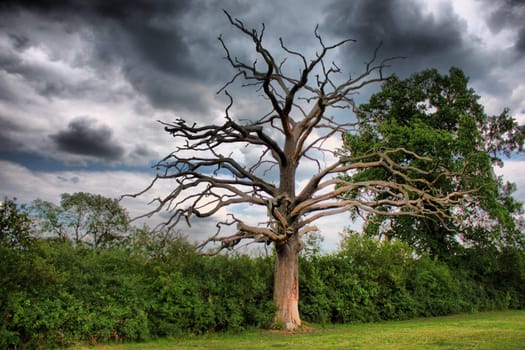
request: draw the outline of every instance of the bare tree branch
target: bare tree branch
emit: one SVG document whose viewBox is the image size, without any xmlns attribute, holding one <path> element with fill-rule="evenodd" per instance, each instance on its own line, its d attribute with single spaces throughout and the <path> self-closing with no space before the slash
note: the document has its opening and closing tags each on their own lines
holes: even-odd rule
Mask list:
<svg viewBox="0 0 525 350">
<path fill-rule="evenodd" d="M 273 242 L 280 244 L 313 229 L 312 223 L 320 218 L 354 209 L 380 215 L 433 215 L 437 217 L 447 215 L 446 207 L 459 204 L 464 195 L 473 195 L 473 191 L 441 193 L 433 185 L 443 177 L 460 178 L 462 174 L 439 168 L 437 177 L 433 160 L 419 155 L 403 148 L 374 150 L 362 157 L 341 157 L 338 149 L 331 149 L 326 146 L 330 141 L 341 140 L 344 134 L 359 132 L 363 126 L 350 116 L 343 122 L 326 115 L 336 109 L 345 108 L 351 113 L 357 111 L 352 95 L 365 86 L 389 79 L 384 71 L 395 57 L 377 61 L 378 47 L 359 75 L 341 81 L 337 79 L 343 70 L 328 58 L 332 51 L 355 41 L 349 38 L 330 45 L 324 42 L 316 27 L 314 34 L 319 46 L 316 55 L 310 59 L 298 51 L 290 48 L 280 39 L 280 48 L 285 56 L 279 63 L 263 43 L 264 24 L 260 31 L 248 29 L 243 22 L 225 13 L 230 23 L 251 41 L 258 58 L 253 62 L 244 62 L 232 55 L 223 37 L 217 38 L 225 51 L 225 59 L 237 73 L 216 93 L 224 93 L 230 101 L 225 109 L 224 123 L 220 125 L 191 125 L 181 118 L 171 123 L 161 122 L 178 143 L 176 150 L 155 165 L 159 173 L 145 190 L 133 196 L 143 195 L 161 180 L 173 181 L 174 190 L 165 197 L 155 199 L 156 207 L 144 216 L 150 216 L 162 210 L 171 211 L 171 218 L 164 223 L 171 226 L 184 220 L 190 223 L 193 217 L 210 217 L 233 205 L 248 204 L 266 208 L 268 220 L 259 224 L 249 224 L 231 214 L 227 220 L 219 221 L 217 233 L 204 242 L 202 246 L 217 245 L 215 252 L 232 248 L 244 240 L 266 243 Z M 270 112 L 252 121 L 235 121 L 230 112 L 235 100 L 228 91 L 240 78 L 245 82 L 242 86 L 258 86 L 263 93 L 264 101 L 270 105 Z M 344 176 L 357 170 L 377 168 L 388 172 L 395 181 L 344 181 Z M 315 162 L 317 170 L 296 195 L 297 170 L 300 162 Z M 256 150 L 258 156 L 240 161 L 230 153 L 243 149 Z M 300 67 L 298 76 L 284 74 L 285 64 L 295 64 Z M 424 167 L 409 166 L 396 160 L 408 157 L 419 161 Z M 356 191 L 363 194 L 359 201 L 344 194 Z M 234 233 L 222 235 L 221 227 L 235 227 Z"/>
</svg>

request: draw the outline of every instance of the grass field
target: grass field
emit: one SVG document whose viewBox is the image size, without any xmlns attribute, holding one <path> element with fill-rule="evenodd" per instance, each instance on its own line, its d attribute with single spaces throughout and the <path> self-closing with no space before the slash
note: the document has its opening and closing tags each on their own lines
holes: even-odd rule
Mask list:
<svg viewBox="0 0 525 350">
<path fill-rule="evenodd" d="M 238 334 L 217 334 L 176 339 L 165 339 L 153 342 L 89 347 L 79 347 L 75 349 L 117 350 L 144 349 L 150 350 L 201 349 L 333 349 L 394 349 L 401 350 L 418 349 L 479 349 L 494 350 L 525 349 L 525 311 L 509 311 L 507 312 L 494 312 L 421 319 L 371 324 L 331 325 L 325 327 L 310 325 L 300 332 L 292 333 L 256 330 L 243 332 Z"/>
</svg>

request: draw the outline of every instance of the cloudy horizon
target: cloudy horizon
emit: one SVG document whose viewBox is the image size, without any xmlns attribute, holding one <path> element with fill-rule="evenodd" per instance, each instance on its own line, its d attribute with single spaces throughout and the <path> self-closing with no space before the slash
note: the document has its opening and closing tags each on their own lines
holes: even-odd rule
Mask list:
<svg viewBox="0 0 525 350">
<path fill-rule="evenodd" d="M 436 68 L 445 74 L 451 66 L 465 71 L 488 114 L 499 114 L 506 106 L 520 123 L 525 123 L 525 2 L 517 0 L 468 0 L 464 1 L 440 0 L 353 0 L 308 1 L 293 0 L 256 2 L 239 0 L 214 1 L 166 0 L 147 1 L 95 0 L 36 1 L 3 1 L 0 5 L 0 192 L 1 197 L 17 197 L 22 203 L 38 199 L 59 203 L 61 193 L 89 192 L 115 198 L 127 193 L 136 193 L 145 188 L 155 175 L 152 165 L 174 150 L 174 141 L 158 121 L 171 122 L 179 117 L 197 123 L 221 123 L 228 100 L 216 92 L 236 73 L 224 58 L 224 51 L 217 37 L 221 35 L 231 51 L 240 57 L 253 57 L 251 44 L 229 24 L 223 9 L 244 22 L 247 27 L 260 29 L 265 23 L 265 39 L 269 46 L 276 47 L 280 36 L 289 47 L 311 57 L 316 53 L 314 29 L 317 24 L 324 41 L 332 43 L 349 37 L 357 41 L 338 50 L 333 60 L 348 73 L 359 72 L 378 46 L 380 57 L 406 56 L 393 62 L 389 72 L 404 77 L 427 68 Z M 517 199 L 525 202 L 525 179 L 521 170 L 525 164 L 523 154 L 509 159 L 497 173 L 518 185 Z M 337 244 L 339 232 L 351 224 L 350 217 L 343 215 L 319 224 L 331 249 Z M 170 184 L 166 183 L 139 200 L 126 199 L 122 202 L 132 215 L 139 215 L 151 209 L 146 204 L 153 196 L 170 193 Z M 235 102 L 240 117 L 258 117 L 259 107 L 253 105 L 246 92 L 236 91 Z M 214 229 L 215 220 L 207 220 L 196 235 L 203 240 L 204 233 Z M 378 85 L 366 89 L 356 98 L 361 101 L 378 89 Z"/>
</svg>

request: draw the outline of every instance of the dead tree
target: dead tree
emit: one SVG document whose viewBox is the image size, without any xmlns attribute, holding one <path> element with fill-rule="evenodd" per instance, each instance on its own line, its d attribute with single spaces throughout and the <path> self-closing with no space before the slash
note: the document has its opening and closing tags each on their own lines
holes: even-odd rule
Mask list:
<svg viewBox="0 0 525 350">
<path fill-rule="evenodd" d="M 226 14 L 231 24 L 252 41 L 259 61 L 245 62 L 233 56 L 222 38 L 218 38 L 225 51 L 227 61 L 238 73 L 219 91 L 229 97 L 229 103 L 225 110 L 224 123 L 220 125 L 191 125 L 181 119 L 171 123 L 164 123 L 166 132 L 186 142 L 156 165 L 161 170 L 148 188 L 139 195 L 150 189 L 157 181 L 168 180 L 174 183 L 174 190 L 163 198 L 158 198 L 154 209 L 144 217 L 168 209 L 172 217 L 164 224 L 172 226 L 185 219 L 189 224 L 192 219 L 210 217 L 225 208 L 241 204 L 262 207 L 267 213 L 267 221 L 255 224 L 247 222 L 231 213 L 217 224 L 218 231 L 202 245 L 216 248 L 215 252 L 233 247 L 244 241 L 273 244 L 275 248 L 274 299 L 277 308 L 275 322 L 286 329 L 293 329 L 301 325 L 298 307 L 298 257 L 303 246 L 301 237 L 317 228 L 313 224 L 320 218 L 358 208 L 362 211 L 388 215 L 420 215 L 444 213 L 443 207 L 459 202 L 465 192 L 439 193 L 433 187 L 427 171 L 396 163 L 394 155 L 405 154 L 425 162 L 433 162 L 401 148 L 379 150 L 360 158 L 354 158 L 326 145 L 334 140 L 341 140 L 345 133 L 359 132 L 362 127 L 352 116 L 357 109 L 352 96 L 366 85 L 388 79 L 383 74 L 391 58 L 379 62 L 375 56 L 364 66 L 361 74 L 342 79 L 342 71 L 334 62 L 328 62 L 328 53 L 354 41 L 344 40 L 331 45 L 326 44 L 316 29 L 314 33 L 318 46 L 317 54 L 311 59 L 287 46 L 281 38 L 279 53 L 300 66 L 297 76 L 285 73 L 286 59 L 278 62 L 275 55 L 268 50 L 263 42 L 264 24 L 260 31 L 248 29 L 243 22 Z M 250 121 L 240 121 L 233 117 L 231 110 L 234 100 L 227 89 L 239 79 L 244 81 L 244 87 L 255 87 L 270 111 Z M 374 181 L 350 182 L 344 180 L 344 175 L 356 170 L 379 167 L 396 174 L 403 182 Z M 259 156 L 247 165 L 224 151 L 233 147 L 257 149 Z M 310 162 L 317 165 L 303 188 L 297 188 L 297 173 L 300 162 Z M 342 121 L 329 115 L 339 109 L 348 110 L 348 117 Z M 360 191 L 367 194 L 358 201 L 343 195 L 351 191 Z M 456 176 L 443 169 L 439 176 Z M 226 225 L 231 230 L 224 234 Z"/>
</svg>

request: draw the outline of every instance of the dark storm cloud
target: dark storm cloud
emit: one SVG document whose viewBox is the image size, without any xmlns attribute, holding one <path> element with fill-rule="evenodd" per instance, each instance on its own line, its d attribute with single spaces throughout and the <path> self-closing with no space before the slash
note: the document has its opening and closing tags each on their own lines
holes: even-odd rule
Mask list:
<svg viewBox="0 0 525 350">
<path fill-rule="evenodd" d="M 518 54 L 525 54 L 525 1 L 521 0 L 501 0 L 497 1 L 489 0 L 478 0 L 483 2 L 489 13 L 487 17 L 487 22 L 491 30 L 496 33 L 506 29 L 512 31 L 515 35 L 515 41 L 514 48 Z"/>
<path fill-rule="evenodd" d="M 22 146 L 22 142 L 13 135 L 16 133 L 21 133 L 25 130 L 21 126 L 12 121 L 12 118 L 0 115 L 0 125 L 2 126 L 0 129 L 0 152 L 10 152 L 18 150 Z"/>
<path fill-rule="evenodd" d="M 98 40 L 96 43 L 97 49 L 109 56 L 115 56 L 122 60 L 128 68 L 143 65 L 150 66 L 162 73 L 185 76 L 196 74 L 192 61 L 189 46 L 182 35 L 184 28 L 181 22 L 181 18 L 190 8 L 187 1 L 155 1 L 157 2 L 133 3 L 117 6 L 110 6 L 103 2 L 94 9 L 92 18 L 88 21 L 96 25 L 101 23 L 108 26 L 100 30 L 94 28 Z"/>
<path fill-rule="evenodd" d="M 0 101 L 8 101 L 14 103 L 19 102 L 20 100 L 20 96 L 18 96 L 17 92 L 12 89 L 9 85 L 5 79 L 0 79 Z M 2 55 L 0 52 L 0 67 L 4 66 L 3 65 Z M 1 70 L 0 68 L 0 73 L 2 73 Z"/>
<path fill-rule="evenodd" d="M 439 66 L 441 63 L 438 57 L 448 56 L 446 64 L 450 64 L 451 58 L 463 62 L 466 51 L 462 37 L 467 25 L 453 13 L 451 8 L 443 9 L 444 14 L 439 16 L 424 11 L 424 4 L 411 1 L 395 0 L 391 1 L 373 0 L 363 0 L 351 1 L 337 0 L 327 9 L 328 13 L 324 26 L 340 37 L 357 39 L 357 43 L 351 46 L 350 50 L 356 50 L 360 54 L 353 54 L 363 63 L 373 55 L 374 50 L 382 43 L 379 53 L 379 57 L 406 56 L 406 60 L 402 62 L 396 62 L 396 71 L 403 70 L 413 71 L 428 68 L 431 60 L 433 66 Z"/>
<path fill-rule="evenodd" d="M 89 0 L 91 1 L 80 0 L 3 0 L 0 6 L 0 11 L 5 10 L 31 10 L 43 13 L 70 14 L 83 16 L 88 15 L 97 15 L 110 18 L 120 18 L 132 15 L 141 14 L 147 17 L 160 13 L 169 13 L 187 8 L 190 3 L 188 0 L 179 0 L 175 1 L 167 0 L 159 0 L 155 1 L 145 0 L 136 0 L 132 1 L 124 0 Z"/>
<path fill-rule="evenodd" d="M 156 152 L 152 151 L 148 146 L 144 145 L 137 145 L 135 148 L 134 152 L 133 150 L 133 155 L 140 157 L 145 157 L 153 155 L 156 155 Z"/>
<path fill-rule="evenodd" d="M 274 11 L 291 11 L 292 4 L 265 5 L 243 1 L 158 0 L 154 1 L 95 0 L 35 1 L 6 1 L 0 8 L 0 17 L 4 13 L 5 18 L 19 16 L 13 23 L 19 28 L 4 27 L 10 38 L 13 53 L 32 46 L 50 47 L 50 51 L 66 56 L 68 51 L 61 50 L 60 43 L 70 33 L 70 43 L 77 43 L 71 36 L 78 36 L 82 46 L 70 48 L 75 54 L 75 64 L 86 67 L 102 75 L 119 71 L 138 94 L 143 95 L 152 107 L 167 110 L 183 111 L 204 116 L 212 113 L 209 99 L 217 89 L 232 77 L 234 73 L 224 59 L 224 52 L 217 39 L 218 34 L 224 34 L 233 54 L 241 58 L 248 54 L 253 56 L 252 44 L 230 26 L 221 8 L 230 10 L 232 15 L 246 21 L 248 27 L 260 28 L 262 22 L 273 28 L 281 25 Z M 12 74 L 19 74 L 30 83 L 38 94 L 49 98 L 58 97 L 84 96 L 88 98 L 97 93 L 97 86 L 85 85 L 77 80 L 65 81 L 45 67 L 23 62 L 22 54 L 17 56 L 0 53 L 0 58 L 10 63 L 4 67 Z M 300 28 L 301 10 L 294 10 L 294 16 L 287 16 L 288 30 L 295 27 L 293 36 L 275 29 L 272 35 L 284 35 L 289 42 L 299 42 L 298 33 L 304 34 Z M 315 23 L 312 23 L 307 35 L 311 37 Z M 47 31 L 48 35 L 35 35 Z M 23 16 L 31 13 L 33 17 Z"/>
<path fill-rule="evenodd" d="M 38 63 L 24 61 L 23 59 L 4 53 L 0 52 L 0 60 L 1 70 L 13 77 L 20 78 L 32 88 L 38 95 L 49 98 L 56 97 L 63 97 L 65 98 L 79 96 L 86 96 L 97 93 L 97 86 L 93 85 L 93 82 L 76 80 L 74 76 L 69 76 L 65 73 L 51 67 Z M 21 100 L 22 96 L 18 96 L 17 91 L 11 91 L 9 87 L 4 83 L 0 82 L 0 99 L 14 103 Z"/>
<path fill-rule="evenodd" d="M 525 52 L 525 25 L 518 33 L 518 39 L 516 42 L 515 48 L 519 53 L 524 54 Z"/>
<path fill-rule="evenodd" d="M 65 84 L 62 79 L 45 67 L 29 64 L 18 58 L 13 56 L 5 52 L 0 54 L 0 59 L 1 69 L 5 72 L 13 76 L 24 77 L 26 82 L 30 83 L 40 95 L 49 97 L 61 94 L 65 89 Z M 19 99 L 5 86 L 0 86 L 0 98 L 7 100 L 14 100 Z"/>
<path fill-rule="evenodd" d="M 145 95 L 150 103 L 154 107 L 167 110 L 172 110 L 178 113 L 182 109 L 191 111 L 201 115 L 209 114 L 208 105 L 205 100 L 208 95 L 204 96 L 198 90 L 198 82 L 190 78 L 185 78 L 164 74 L 154 69 L 143 67 L 138 67 L 131 69 L 126 69 L 124 73 L 127 79 L 137 91 Z M 210 94 L 214 93 L 210 91 Z"/>
<path fill-rule="evenodd" d="M 69 182 L 74 183 L 72 184 L 76 184 L 81 180 L 76 176 L 70 178 L 67 178 L 63 176 L 57 176 L 56 178 L 61 181 L 66 183 Z"/>
<path fill-rule="evenodd" d="M 146 160 L 157 159 L 159 158 L 159 154 L 146 145 L 142 144 L 138 145 L 136 145 L 134 149 L 130 154 L 130 158 L 139 161 L 146 159 Z"/>
<path fill-rule="evenodd" d="M 15 49 L 19 51 L 25 50 L 25 49 L 29 47 L 29 44 L 30 40 L 27 36 L 10 33 L 8 35 L 12 42 Z"/>
<path fill-rule="evenodd" d="M 67 1 L 8 1 L 0 6 L 0 14 L 10 12 L 19 14 L 32 13 L 44 18 L 50 23 L 61 23 L 65 34 L 69 31 L 82 32 L 91 46 L 89 52 L 79 52 L 79 62 L 90 66 L 98 71 L 104 71 L 108 66 L 119 65 L 131 84 L 138 92 L 146 96 L 154 107 L 168 108 L 189 102 L 188 108 L 192 108 L 191 102 L 199 99 L 190 99 L 182 92 L 190 90 L 193 79 L 206 79 L 208 75 L 202 65 L 206 57 L 194 57 L 190 49 L 190 44 L 186 39 L 189 30 L 184 18 L 189 12 L 198 13 L 200 2 L 160 0 L 156 1 L 142 1 L 104 0 L 90 1 L 71 0 Z M 10 73 L 20 74 L 30 81 L 40 82 L 36 87 L 39 94 L 46 96 L 62 95 L 70 91 L 82 89 L 82 86 L 69 86 L 51 76 L 41 67 L 33 67 L 6 55 L 1 55 L 2 60 L 10 64 L 6 66 Z M 14 29 L 6 28 L 14 49 L 22 50 L 31 45 L 39 45 L 29 37 L 21 35 Z M 209 41 L 201 40 L 198 44 L 201 49 L 207 47 Z M 39 26 L 39 31 L 51 30 L 44 23 Z M 163 81 L 169 81 L 169 86 L 158 87 L 159 80 L 161 86 Z M 24 25 L 31 27 L 36 25 L 29 22 Z"/>
<path fill-rule="evenodd" d="M 488 18 L 488 23 L 492 31 L 496 33 L 507 27 L 512 27 L 517 25 L 522 26 L 523 24 L 523 12 L 525 9 L 525 1 L 521 0 L 501 0 L 497 1 L 489 0 L 479 0 L 485 3 L 485 5 L 490 11 Z"/>
<path fill-rule="evenodd" d="M 118 144 L 112 140 L 112 131 L 109 127 L 104 125 L 100 126 L 96 126 L 94 121 L 87 118 L 81 117 L 71 121 L 66 129 L 58 132 L 49 136 L 60 150 L 77 155 L 93 156 L 108 161 L 114 161 L 119 159 L 123 156 L 124 152 L 123 148 Z"/>
</svg>

